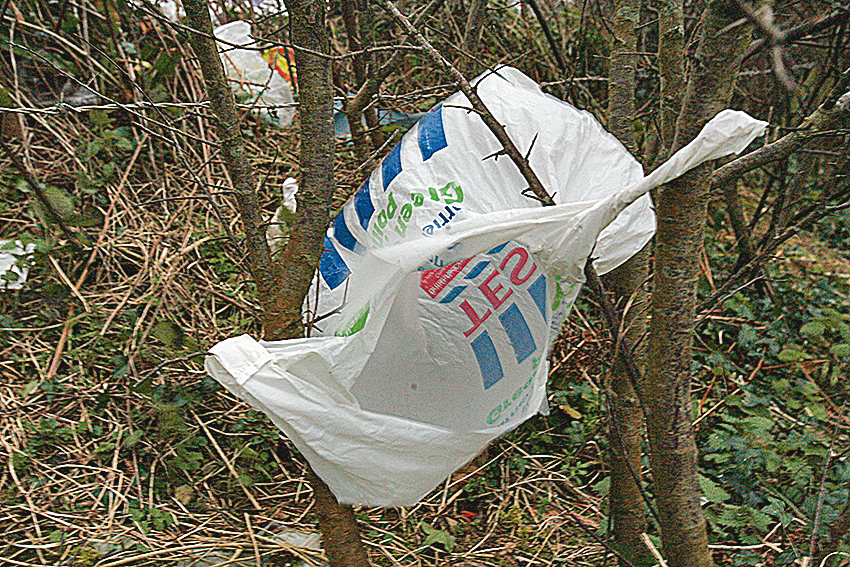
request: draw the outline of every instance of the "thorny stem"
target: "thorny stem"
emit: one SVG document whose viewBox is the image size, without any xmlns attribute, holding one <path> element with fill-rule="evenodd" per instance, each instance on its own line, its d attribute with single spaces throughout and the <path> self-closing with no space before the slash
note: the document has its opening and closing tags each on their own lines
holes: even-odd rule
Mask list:
<svg viewBox="0 0 850 567">
<path fill-rule="evenodd" d="M 553 205 L 554 201 L 542 184 L 530 166 L 528 159 L 519 151 L 508 135 L 504 127 L 495 118 L 478 95 L 476 91 L 463 75 L 428 42 L 399 10 L 391 0 L 378 0 L 379 4 L 413 40 L 421 46 L 426 54 L 436 66 L 443 69 L 460 89 L 470 102 L 473 108 L 502 145 L 506 153 L 516 165 L 527 182 L 536 199 L 545 205 Z"/>
</svg>

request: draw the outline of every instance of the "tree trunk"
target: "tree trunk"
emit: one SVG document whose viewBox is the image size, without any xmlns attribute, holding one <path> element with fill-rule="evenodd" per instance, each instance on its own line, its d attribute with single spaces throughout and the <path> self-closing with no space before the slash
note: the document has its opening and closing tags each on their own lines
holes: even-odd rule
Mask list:
<svg viewBox="0 0 850 567">
<path fill-rule="evenodd" d="M 281 262 L 287 271 L 281 282 L 281 290 L 292 302 L 279 312 L 266 314 L 266 334 L 272 333 L 275 338 L 295 338 L 303 335 L 301 306 L 317 267 L 322 251 L 334 188 L 334 153 L 333 94 L 331 60 L 315 53 L 330 54 L 330 43 L 326 23 L 326 3 L 320 0 L 287 0 L 285 4 L 289 12 L 292 39 L 296 52 L 296 63 L 299 79 L 300 167 L 301 178 L 297 195 L 297 213 Z M 325 552 L 331 567 L 368 567 L 369 563 L 351 506 L 340 506 L 327 485 L 310 469 L 307 475 L 314 492 Z"/>
<path fill-rule="evenodd" d="M 658 11 L 659 21 L 658 61 L 660 80 L 661 117 L 661 147 L 656 164 L 664 161 L 669 153 L 675 131 L 675 125 L 680 110 L 684 87 L 683 49 L 684 43 L 684 29 L 683 6 L 682 0 L 661 0 Z"/>
<path fill-rule="evenodd" d="M 651 448 L 651 458 L 664 552 L 671 567 L 707 567 L 713 565 L 708 546 L 705 520 L 700 505 L 697 452 L 692 424 L 691 393 L 691 352 L 695 322 L 696 286 L 700 271 L 698 259 L 701 251 L 707 211 L 708 191 L 712 165 L 706 163 L 662 188 L 655 199 L 658 224 L 647 368 L 642 394 Z M 700 38 L 672 145 L 673 152 L 692 140 L 709 119 L 729 103 L 734 79 L 749 35 L 747 26 L 730 26 L 739 19 L 732 4 L 722 0 L 712 0 L 703 13 Z"/>
<path fill-rule="evenodd" d="M 280 260 L 273 260 L 266 238 L 266 230 L 255 191 L 256 183 L 244 146 L 232 92 L 226 80 L 213 36 L 208 4 L 203 0 L 184 0 L 183 4 L 190 26 L 200 32 L 189 35 L 201 67 L 213 111 L 217 119 L 222 156 L 231 178 L 246 236 L 247 259 L 257 287 L 258 298 L 262 306 L 265 337 L 268 341 L 295 338 L 303 336 L 301 307 L 321 255 L 334 187 L 333 168 L 334 151 L 332 93 L 330 60 L 312 53 L 329 53 L 329 42 L 325 24 L 325 4 L 317 0 L 291 0 L 287 3 L 293 30 L 292 37 L 296 46 L 310 49 L 311 53 L 296 50 L 296 61 L 299 72 L 301 139 L 301 183 L 299 188 L 297 212 L 289 240 Z M 310 470 L 308 476 L 313 487 L 327 556 L 331 567 L 369 567 L 351 506 L 340 506 L 325 483 Z"/>
<path fill-rule="evenodd" d="M 610 514 L 613 520 L 613 538 L 619 549 L 634 565 L 651 565 L 656 562 L 642 540 L 641 534 L 647 532 L 647 519 L 641 485 L 641 460 L 643 441 L 643 413 L 636 393 L 627 371 L 620 358 L 615 356 L 612 370 L 610 410 L 609 443 L 611 455 L 611 473 L 609 498 Z M 605 282 L 623 306 L 634 296 L 630 308 L 623 315 L 623 337 L 627 345 L 635 345 L 631 354 L 642 374 L 646 365 L 646 342 L 641 340 L 647 329 L 645 313 L 648 295 L 642 286 L 648 275 L 649 244 L 644 249 L 608 275 Z M 615 348 L 624 348 L 624 344 L 618 344 Z"/>
<path fill-rule="evenodd" d="M 643 415 L 634 387 L 624 364 L 615 355 L 611 378 L 609 439 L 611 474 L 609 496 L 609 511 L 613 524 L 613 539 L 621 553 L 636 565 L 652 565 L 654 559 L 640 537 L 647 531 L 647 520 L 641 485 L 641 461 L 643 434 Z M 640 16 L 641 0 L 614 0 L 609 74 L 608 115 L 609 130 L 635 155 L 636 149 L 634 130 L 635 94 L 635 74 L 637 43 L 637 28 Z M 615 304 L 625 305 L 634 295 L 635 299 L 630 309 L 624 313 L 622 324 L 625 331 L 622 335 L 628 345 L 638 345 L 631 354 L 642 374 L 645 364 L 645 342 L 640 340 L 646 330 L 645 308 L 647 296 L 642 286 L 648 274 L 648 247 L 608 275 L 605 283 L 613 291 L 616 298 Z M 623 348 L 623 344 L 616 344 L 615 349 Z"/>
</svg>

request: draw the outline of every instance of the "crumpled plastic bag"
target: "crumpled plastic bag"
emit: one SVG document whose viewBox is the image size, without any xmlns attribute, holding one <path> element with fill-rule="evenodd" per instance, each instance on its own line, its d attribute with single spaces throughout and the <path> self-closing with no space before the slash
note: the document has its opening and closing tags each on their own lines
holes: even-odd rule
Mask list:
<svg viewBox="0 0 850 567">
<path fill-rule="evenodd" d="M 251 25 L 247 22 L 238 20 L 215 28 L 214 33 L 226 75 L 235 93 L 246 92 L 251 102 L 255 102 L 259 106 L 281 106 L 277 108 L 261 108 L 261 115 L 277 126 L 284 127 L 291 124 L 295 113 L 294 102 L 290 82 L 294 82 L 294 52 L 276 48 L 260 50 L 257 41 L 250 37 Z M 233 45 L 243 46 L 245 49 L 234 48 Z"/>
<path fill-rule="evenodd" d="M 230 391 L 264 413 L 291 439 L 342 503 L 389 506 L 414 504 L 497 437 L 545 408 L 549 349 L 581 287 L 585 262 L 592 254 L 599 272 L 610 271 L 644 246 L 654 232 L 655 222 L 647 192 L 707 160 L 742 151 L 767 125 L 740 112 L 726 110 L 714 118 L 698 137 L 645 179 L 637 162 L 592 116 L 541 92 L 533 82 L 515 69 L 504 68 L 479 80 L 478 93 L 523 153 L 530 150 L 530 163 L 558 204 L 548 208 L 520 194 L 528 186 L 508 157 L 495 158 L 500 146 L 461 93 L 452 96 L 429 112 L 399 143 L 337 216 L 328 231 L 316 284 L 305 304 L 305 318 L 315 321 L 314 337 L 278 342 L 257 341 L 246 335 L 229 339 L 213 347 L 205 369 Z"/>
</svg>

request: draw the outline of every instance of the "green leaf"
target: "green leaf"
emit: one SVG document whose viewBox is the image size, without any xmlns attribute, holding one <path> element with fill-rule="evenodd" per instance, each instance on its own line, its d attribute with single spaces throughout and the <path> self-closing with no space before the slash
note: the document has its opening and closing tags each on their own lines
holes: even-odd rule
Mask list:
<svg viewBox="0 0 850 567">
<path fill-rule="evenodd" d="M 129 434 L 127 438 L 124 439 L 123 443 L 126 448 L 129 448 L 134 446 L 140 441 L 144 434 L 143 430 L 135 430 Z"/>
<path fill-rule="evenodd" d="M 71 226 L 84 227 L 93 227 L 102 225 L 105 219 L 104 215 L 97 209 L 90 209 L 80 213 L 73 213 L 65 217 L 65 221 Z"/>
<path fill-rule="evenodd" d="M 805 354 L 799 350 L 787 348 L 781 351 L 777 356 L 778 359 L 783 362 L 793 362 L 798 361 L 804 358 Z"/>
<path fill-rule="evenodd" d="M 440 530 L 432 527 L 423 521 L 420 525 L 427 536 L 423 543 L 424 546 L 430 546 L 438 543 L 442 544 L 445 550 L 450 552 L 455 544 L 456 538 L 444 530 Z"/>
<path fill-rule="evenodd" d="M 42 194 L 50 206 L 51 212 L 63 219 L 73 214 L 75 209 L 75 206 L 72 198 L 67 192 L 60 188 L 50 185 L 42 187 Z"/>
<path fill-rule="evenodd" d="M 712 480 L 702 475 L 698 475 L 698 479 L 701 491 L 708 500 L 715 503 L 720 503 L 729 499 L 730 495 L 722 488 Z"/>
<path fill-rule="evenodd" d="M 850 344 L 844 343 L 833 345 L 830 349 L 830 351 L 833 355 L 841 357 L 845 357 L 850 356 Z"/>
<path fill-rule="evenodd" d="M 743 346 L 747 346 L 755 342 L 758 338 L 757 334 L 753 327 L 744 323 L 739 330 L 737 341 L 739 345 Z"/>
<path fill-rule="evenodd" d="M 182 328 L 174 322 L 165 321 L 156 324 L 151 331 L 151 335 L 172 348 L 181 348 L 184 343 L 185 334 Z"/>
<path fill-rule="evenodd" d="M 0 85 L 0 106 L 6 107 L 8 108 L 15 107 L 14 99 L 11 96 L 8 90 L 4 87 Z"/>
<path fill-rule="evenodd" d="M 127 152 L 134 150 L 134 145 L 132 141 L 124 137 L 120 137 L 122 138 L 118 138 L 115 145 L 117 149 Z"/>
<path fill-rule="evenodd" d="M 38 379 L 29 382 L 22 388 L 20 393 L 22 398 L 26 398 L 30 394 L 39 386 L 40 382 Z"/>
<path fill-rule="evenodd" d="M 807 336 L 822 336 L 826 329 L 826 326 L 822 323 L 818 321 L 812 321 L 807 323 L 800 328 L 800 333 Z"/>
</svg>

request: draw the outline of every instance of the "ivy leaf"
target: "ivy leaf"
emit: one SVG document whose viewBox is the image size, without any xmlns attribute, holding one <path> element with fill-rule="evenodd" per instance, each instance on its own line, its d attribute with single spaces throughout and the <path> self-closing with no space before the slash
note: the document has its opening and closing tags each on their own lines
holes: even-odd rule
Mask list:
<svg viewBox="0 0 850 567">
<path fill-rule="evenodd" d="M 430 546 L 437 543 L 442 544 L 446 551 L 452 551 L 456 538 L 444 530 L 440 530 L 432 527 L 423 521 L 420 525 L 427 536 L 423 544 L 425 546 Z"/>
<path fill-rule="evenodd" d="M 708 500 L 715 503 L 720 503 L 729 499 L 730 495 L 714 481 L 702 475 L 698 475 L 698 479 L 701 491 Z"/>
</svg>

